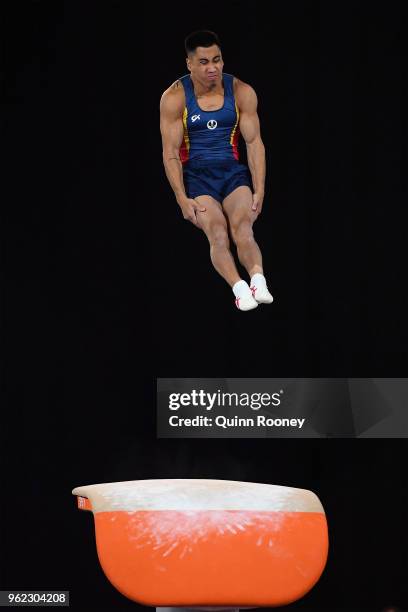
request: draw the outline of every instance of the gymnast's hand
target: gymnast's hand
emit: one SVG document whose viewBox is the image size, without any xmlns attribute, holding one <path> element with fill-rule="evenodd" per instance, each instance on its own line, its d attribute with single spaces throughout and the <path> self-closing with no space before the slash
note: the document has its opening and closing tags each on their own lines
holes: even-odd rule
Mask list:
<svg viewBox="0 0 408 612">
<path fill-rule="evenodd" d="M 184 219 L 188 220 L 194 224 L 194 225 L 198 226 L 197 215 L 197 211 L 201 212 L 205 212 L 206 208 L 195 200 L 191 198 L 186 197 L 179 200 L 178 202 L 183 214 Z"/>
<path fill-rule="evenodd" d="M 253 196 L 252 211 L 256 212 L 256 217 L 258 217 L 261 212 L 263 203 L 264 196 L 264 192 L 258 191 L 253 193 Z"/>
</svg>

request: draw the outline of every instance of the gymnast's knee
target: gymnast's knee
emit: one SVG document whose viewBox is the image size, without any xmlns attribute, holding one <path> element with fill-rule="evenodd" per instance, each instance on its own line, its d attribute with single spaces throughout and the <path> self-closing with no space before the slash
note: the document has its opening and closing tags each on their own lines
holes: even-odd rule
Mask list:
<svg viewBox="0 0 408 612">
<path fill-rule="evenodd" d="M 234 242 L 238 248 L 244 247 L 254 241 L 254 237 L 253 233 L 252 224 L 250 221 L 245 221 L 234 227 L 233 225 L 231 228 L 231 232 L 232 238 Z"/>
<path fill-rule="evenodd" d="M 228 235 L 227 228 L 221 224 L 217 224 L 212 227 L 209 233 L 208 237 L 211 247 L 212 248 L 221 249 L 229 247 L 229 240 Z"/>
</svg>

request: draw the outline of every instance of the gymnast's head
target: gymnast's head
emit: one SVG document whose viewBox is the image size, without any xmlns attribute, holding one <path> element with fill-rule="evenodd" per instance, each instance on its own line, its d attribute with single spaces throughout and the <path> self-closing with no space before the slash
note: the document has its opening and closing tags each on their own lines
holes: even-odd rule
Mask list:
<svg viewBox="0 0 408 612">
<path fill-rule="evenodd" d="M 185 39 L 185 46 L 187 67 L 193 78 L 203 85 L 214 87 L 221 82 L 224 62 L 223 64 L 220 41 L 218 35 L 214 32 L 207 30 L 200 30 L 190 33 Z"/>
</svg>

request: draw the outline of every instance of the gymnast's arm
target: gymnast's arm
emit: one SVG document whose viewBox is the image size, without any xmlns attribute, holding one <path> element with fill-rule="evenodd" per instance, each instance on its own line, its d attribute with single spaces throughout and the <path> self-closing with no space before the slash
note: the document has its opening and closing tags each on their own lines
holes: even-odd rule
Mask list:
<svg viewBox="0 0 408 612">
<path fill-rule="evenodd" d="M 182 143 L 184 130 L 182 117 L 184 102 L 175 84 L 163 93 L 160 103 L 160 127 L 162 139 L 163 159 L 166 175 L 173 190 L 179 204 L 182 199 L 187 197 L 185 191 L 183 179 L 182 165 L 179 152 Z"/>
<path fill-rule="evenodd" d="M 257 111 L 257 97 L 255 92 L 251 86 L 239 80 L 235 93 L 237 103 L 240 113 L 240 131 L 246 143 L 248 164 L 251 173 L 254 190 L 254 204 L 253 209 L 260 212 L 264 196 L 265 182 L 265 148 L 261 138 L 259 117 Z"/>
<path fill-rule="evenodd" d="M 182 164 L 180 158 L 179 151 L 183 140 L 184 128 L 182 119 L 182 115 L 184 108 L 184 96 L 180 95 L 178 88 L 180 86 L 178 82 L 167 90 L 166 90 L 162 96 L 160 104 L 160 126 L 162 138 L 163 155 L 163 159 L 166 175 L 173 190 L 184 217 L 197 225 L 196 210 L 205 211 L 205 207 L 192 200 L 186 195 L 183 178 Z"/>
</svg>

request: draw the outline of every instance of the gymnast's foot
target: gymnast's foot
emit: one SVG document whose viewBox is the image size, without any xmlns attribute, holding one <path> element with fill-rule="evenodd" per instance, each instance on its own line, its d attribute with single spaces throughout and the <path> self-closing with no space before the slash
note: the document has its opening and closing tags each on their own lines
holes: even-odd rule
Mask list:
<svg viewBox="0 0 408 612">
<path fill-rule="evenodd" d="M 244 311 L 252 310 L 258 306 L 257 302 L 254 298 L 251 290 L 248 284 L 243 280 L 241 280 L 234 284 L 232 289 L 236 298 L 235 303 L 238 309 Z"/>
<path fill-rule="evenodd" d="M 273 297 L 269 291 L 266 284 L 266 279 L 261 273 L 257 273 L 252 276 L 251 280 L 251 284 L 250 288 L 253 296 L 257 303 L 272 303 Z"/>
</svg>

